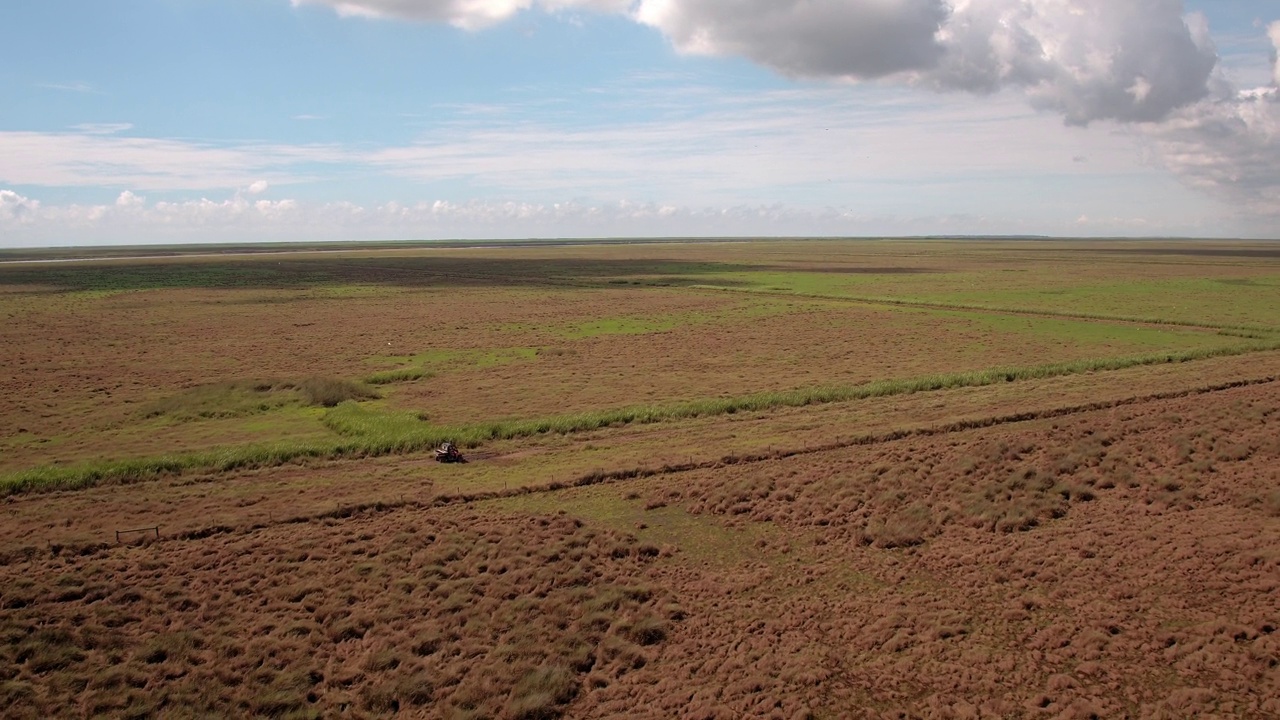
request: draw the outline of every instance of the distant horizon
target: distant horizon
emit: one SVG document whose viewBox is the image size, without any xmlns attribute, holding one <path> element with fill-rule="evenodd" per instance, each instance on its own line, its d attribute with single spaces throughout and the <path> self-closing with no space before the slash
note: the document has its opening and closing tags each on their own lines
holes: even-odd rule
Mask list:
<svg viewBox="0 0 1280 720">
<path fill-rule="evenodd" d="M 84 258 L 59 257 L 56 261 L 134 258 L 249 255 L 306 253 L 309 248 L 320 248 L 314 252 L 343 252 L 339 247 L 355 250 L 397 249 L 408 248 L 474 249 L 526 247 L 560 247 L 608 245 L 778 242 L 801 242 L 986 241 L 1160 243 L 1225 243 L 1258 244 L 1280 243 L 1280 238 L 1185 237 L 1169 236 L 1091 236 L 1003 235 L 835 236 L 797 235 L 793 236 L 688 236 L 541 238 L 433 239 L 305 240 L 270 242 L 147 243 L 143 244 L 73 245 L 14 248 L 0 248 L 0 263 L 41 262 L 38 258 L 11 260 L 7 256 L 27 254 L 85 252 Z M 197 252 L 166 255 L 146 253 L 164 250 L 192 250 Z M 140 252 L 136 257 L 109 254 L 133 250 Z M 233 252 L 198 252 L 210 250 L 237 251 Z"/>
</svg>

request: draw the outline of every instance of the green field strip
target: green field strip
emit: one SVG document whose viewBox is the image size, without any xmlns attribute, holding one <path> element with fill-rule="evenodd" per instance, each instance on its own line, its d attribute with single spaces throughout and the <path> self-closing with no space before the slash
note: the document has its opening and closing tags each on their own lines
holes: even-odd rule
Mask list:
<svg viewBox="0 0 1280 720">
<path fill-rule="evenodd" d="M 752 299 L 723 308 L 642 315 L 637 314 L 601 317 L 556 323 L 503 323 L 493 326 L 500 331 L 542 333 L 558 340 L 571 341 L 613 336 L 645 335 L 704 325 L 724 325 L 782 315 L 803 307 L 819 307 L 819 303 L 806 302 L 803 298 L 786 298 L 786 301 Z"/>
<path fill-rule="evenodd" d="M 134 482 L 171 474 L 194 472 L 224 472 L 247 468 L 275 466 L 312 458 L 365 457 L 425 451 L 447 440 L 472 448 L 488 441 L 526 437 L 549 433 L 574 433 L 628 424 L 643 424 L 839 402 L 966 387 L 979 387 L 1013 382 L 1280 350 L 1280 339 L 1236 345 L 1022 367 L 1002 368 L 873 382 L 859 385 L 804 388 L 790 391 L 757 393 L 731 398 L 718 398 L 586 412 L 536 419 L 501 421 L 452 426 L 435 426 L 419 419 L 416 413 L 374 411 L 354 402 L 343 402 L 324 416 L 324 424 L 344 438 L 335 441 L 313 442 L 280 442 L 151 457 L 103 461 L 70 466 L 46 466 L 0 475 L 0 496 L 30 492 L 81 489 L 101 484 Z"/>
<path fill-rule="evenodd" d="M 690 289 L 764 295 L 778 297 L 790 297 L 838 301 L 859 304 L 973 312 L 997 313 L 1024 316 L 1037 316 L 1080 320 L 1152 325 L 1250 333 L 1246 337 L 1261 339 L 1280 333 L 1280 326 L 1264 326 L 1247 324 L 1209 323 L 1163 318 L 1063 311 L 1048 309 L 1026 309 L 977 304 L 929 301 L 917 299 L 808 293 L 699 284 L 686 287 Z"/>
</svg>

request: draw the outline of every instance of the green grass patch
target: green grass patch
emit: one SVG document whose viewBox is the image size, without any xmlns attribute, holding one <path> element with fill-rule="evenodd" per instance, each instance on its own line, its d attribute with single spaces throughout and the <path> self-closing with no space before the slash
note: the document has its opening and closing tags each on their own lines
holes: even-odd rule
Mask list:
<svg viewBox="0 0 1280 720">
<path fill-rule="evenodd" d="M 553 335 L 566 340 L 577 340 L 608 336 L 639 335 L 663 332 L 682 327 L 710 324 L 729 324 L 779 315 L 818 305 L 811 303 L 803 305 L 794 301 L 782 301 L 764 296 L 728 307 L 704 312 L 690 312 L 652 316 L 628 316 L 610 317 L 547 325 L 515 323 L 497 326 L 502 330 L 513 331 L 530 331 Z"/>
<path fill-rule="evenodd" d="M 1002 334 L 1032 336 L 1042 340 L 1053 341 L 1079 346 L 1111 347 L 1125 351 L 1152 351 L 1169 348 L 1184 348 L 1221 345 L 1237 341 L 1232 338 L 1241 335 L 1254 339 L 1266 339 L 1264 333 L 1233 330 L 1189 329 L 1178 326 L 1102 322 L 1063 317 L 1045 317 L 998 314 L 983 314 L 965 310 L 960 311 L 921 309 L 932 315 L 953 317 L 970 321 L 988 330 Z"/>
<path fill-rule="evenodd" d="M 378 411 L 354 402 L 342 402 L 324 415 L 323 423 L 343 438 L 329 443 L 277 443 L 151 458 L 98 462 L 70 467 L 43 467 L 0 476 L 0 495 L 33 491 L 83 488 L 106 482 L 127 482 L 165 474 L 193 471 L 214 472 L 282 464 L 307 457 L 373 456 L 426 450 L 448 440 L 470 448 L 490 441 L 554 433 L 573 433 L 635 423 L 641 424 L 847 401 L 904 394 L 980 386 L 1228 356 L 1280 349 L 1280 339 L 1236 345 L 1154 353 L 1127 357 L 1093 359 L 1025 367 L 1002 368 L 873 382 L 859 385 L 805 388 L 788 391 L 764 392 L 730 398 L 716 398 L 570 414 L 537 419 L 522 419 L 449 426 L 433 425 L 413 413 Z"/>
<path fill-rule="evenodd" d="M 1280 322 L 1275 300 L 1280 292 L 1280 276 L 1257 276 L 1248 278 L 1185 278 L 1078 284 L 1060 287 L 1051 279 L 1036 287 L 999 287 L 996 283 L 980 289 L 953 289 L 943 294 L 923 289 L 903 298 L 926 302 L 1010 308 L 1053 313 L 1059 312 L 1090 316 L 1160 319 L 1166 324 L 1174 323 L 1229 327 L 1276 327 Z"/>
<path fill-rule="evenodd" d="M 842 299 L 850 301 L 931 308 L 1037 314 L 1065 318 L 1267 332 L 1280 330 L 1280 313 L 1276 312 L 1275 299 L 1280 287 L 1280 276 L 1143 280 L 1119 282 L 1063 284 L 1066 280 L 1048 273 L 1017 274 L 1017 285 L 999 273 L 981 272 L 930 274 L 853 274 L 761 271 L 723 274 L 702 278 L 697 287 L 741 292 L 786 293 L 804 297 Z"/>
<path fill-rule="evenodd" d="M 378 356 L 365 359 L 369 364 L 401 366 L 374 372 L 362 378 L 364 383 L 375 386 L 401 383 L 433 378 L 442 373 L 471 369 L 485 369 L 535 359 L 541 352 L 539 348 L 519 347 L 492 349 L 435 349 L 414 355 L 390 356 Z"/>
<path fill-rule="evenodd" d="M 419 368 L 409 367 L 377 372 L 364 377 L 364 382 L 371 385 L 383 385 L 396 383 L 409 382 L 421 379 L 433 377 L 435 374 Z"/>
<path fill-rule="evenodd" d="M 648 318 L 626 317 L 600 319 L 573 324 L 559 331 L 560 335 L 566 339 L 581 339 L 604 336 L 621 335 L 639 335 L 666 331 L 674 328 L 681 324 L 680 319 L 669 316 L 660 318 Z"/>
<path fill-rule="evenodd" d="M 535 347 L 514 347 L 512 348 L 480 349 L 432 349 L 413 355 L 379 356 L 367 358 L 366 362 L 376 365 L 395 365 L 419 367 L 425 372 L 433 373 L 472 368 L 483 369 L 523 361 L 532 360 L 537 357 L 539 349 Z"/>
<path fill-rule="evenodd" d="M 605 318 L 547 325 L 518 323 L 503 324 L 496 327 L 500 330 L 514 332 L 534 332 L 553 336 L 567 340 L 577 340 L 597 337 L 623 335 L 638 335 L 670 330 L 682 324 L 681 319 L 675 316 L 661 317 L 627 317 Z"/>
<path fill-rule="evenodd" d="M 381 285 L 354 284 L 352 285 L 322 285 L 311 290 L 311 295 L 316 298 L 331 299 L 354 299 L 380 297 L 393 295 L 401 293 L 402 289 L 393 286 Z"/>
</svg>

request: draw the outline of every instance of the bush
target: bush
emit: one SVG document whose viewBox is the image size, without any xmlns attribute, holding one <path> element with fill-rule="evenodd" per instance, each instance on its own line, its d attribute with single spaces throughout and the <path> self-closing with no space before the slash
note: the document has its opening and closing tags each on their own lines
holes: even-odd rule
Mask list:
<svg viewBox="0 0 1280 720">
<path fill-rule="evenodd" d="M 343 379 L 313 377 L 302 380 L 297 386 L 307 404 L 328 407 L 334 407 L 345 400 L 359 400 L 370 399 L 378 397 L 376 392 L 362 383 Z"/>
</svg>

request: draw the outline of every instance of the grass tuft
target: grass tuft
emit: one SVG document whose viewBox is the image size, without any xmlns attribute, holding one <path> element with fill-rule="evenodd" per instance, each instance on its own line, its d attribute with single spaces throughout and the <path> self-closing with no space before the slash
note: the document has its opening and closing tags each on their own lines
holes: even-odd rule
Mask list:
<svg viewBox="0 0 1280 720">
<path fill-rule="evenodd" d="M 559 707 L 577 696 L 578 686 L 574 675 L 569 669 L 553 666 L 545 666 L 534 669 L 523 677 L 512 690 L 505 715 L 516 720 L 547 720 L 560 716 Z"/>
</svg>

